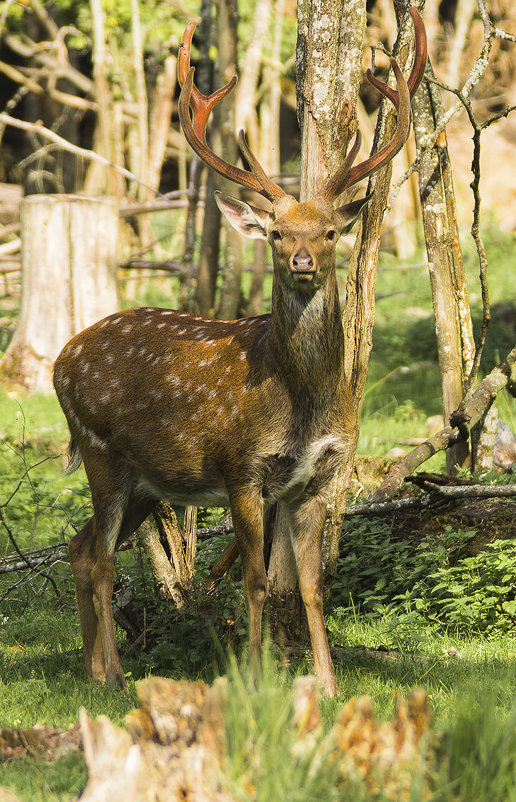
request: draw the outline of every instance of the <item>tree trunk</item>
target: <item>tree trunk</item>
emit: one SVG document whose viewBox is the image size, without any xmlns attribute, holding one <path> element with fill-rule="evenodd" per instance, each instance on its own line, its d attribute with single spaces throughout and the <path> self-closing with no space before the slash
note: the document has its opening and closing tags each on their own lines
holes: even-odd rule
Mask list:
<svg viewBox="0 0 516 802">
<path fill-rule="evenodd" d="M 259 147 L 254 152 L 258 154 L 259 161 L 269 176 L 277 176 L 281 170 L 280 147 L 280 117 L 281 89 L 278 66 L 280 62 L 282 33 L 282 20 L 285 0 L 275 0 L 274 7 L 271 64 L 265 65 L 263 72 L 263 84 L 267 89 L 262 98 L 259 111 Z M 253 276 L 246 312 L 250 315 L 256 315 L 261 313 L 263 309 L 263 288 L 266 271 L 268 250 L 265 242 L 261 240 L 255 240 L 254 247 Z"/>
<path fill-rule="evenodd" d="M 119 303 L 116 280 L 118 213 L 116 202 L 109 198 L 92 199 L 83 197 L 55 195 L 32 195 L 23 200 L 21 210 L 22 240 L 22 291 L 20 315 L 13 339 L 0 365 L 0 375 L 7 385 L 31 392 L 50 392 L 52 388 L 52 374 L 53 362 L 66 342 L 74 335 L 99 319 L 117 310 Z"/>
<path fill-rule="evenodd" d="M 301 177 L 300 200 L 303 201 L 313 196 L 323 181 L 342 159 L 350 139 L 357 129 L 356 107 L 359 84 L 362 70 L 362 58 L 366 19 L 366 0 L 353 0 L 347 3 L 343 14 L 343 0 L 301 0 L 298 4 L 298 36 L 296 56 L 297 72 L 296 85 L 298 117 L 302 137 L 301 150 Z"/>
<path fill-rule="evenodd" d="M 215 316 L 215 296 L 219 257 L 220 243 L 221 214 L 215 201 L 214 191 L 216 187 L 215 177 L 213 171 L 209 170 L 207 178 L 205 208 L 202 239 L 199 260 L 196 293 L 196 302 L 198 310 L 202 315 Z"/>
<path fill-rule="evenodd" d="M 242 247 L 241 237 L 228 223 L 224 222 L 225 234 L 225 246 L 223 278 L 218 314 L 222 319 L 233 319 L 237 317 L 240 309 L 241 291 Z M 220 0 L 218 9 L 217 28 L 219 52 L 219 75 L 222 83 L 227 83 L 237 71 L 237 12 L 235 0 Z M 221 134 L 221 154 L 223 159 L 232 165 L 237 163 L 239 155 L 234 133 L 235 127 L 235 102 L 231 93 L 225 100 L 222 108 L 218 105 L 214 111 Z M 237 197 L 234 184 L 226 178 L 216 178 L 220 190 Z"/>
<path fill-rule="evenodd" d="M 134 172 L 141 182 L 135 188 L 136 198 L 142 203 L 147 201 L 149 181 L 149 113 L 146 80 L 145 79 L 143 43 L 139 9 L 139 0 L 131 0 L 131 32 L 132 54 L 132 70 L 134 75 L 135 89 L 135 98 L 137 121 L 134 130 L 136 143 L 135 154 Z M 145 248 L 152 244 L 151 216 L 147 214 L 140 214 L 137 219 L 140 247 Z"/>
<path fill-rule="evenodd" d="M 120 164 L 117 158 L 120 139 L 117 128 L 116 111 L 116 105 L 108 83 L 108 75 L 105 40 L 105 17 L 101 0 L 90 0 L 90 4 L 93 23 L 93 77 L 97 110 L 97 125 L 95 133 L 95 139 L 94 150 L 113 164 Z M 119 199 L 123 196 L 124 186 L 122 179 L 114 170 L 107 169 L 93 161 L 90 165 L 85 182 L 85 191 L 93 195 L 106 191 L 110 195 Z"/>
<path fill-rule="evenodd" d="M 241 129 L 250 132 L 256 131 L 257 111 L 257 101 L 256 96 L 262 61 L 263 50 L 269 37 L 269 22 L 271 10 L 271 0 L 257 0 L 255 7 L 251 34 L 238 83 L 236 88 L 235 111 L 235 129 L 237 133 Z M 261 154 L 252 136 L 248 135 L 248 139 L 251 149 L 261 161 Z"/>
<path fill-rule="evenodd" d="M 442 390 L 444 420 L 447 425 L 452 414 L 458 408 L 463 396 L 464 380 L 464 367 L 471 367 L 474 350 L 471 318 L 467 301 L 466 284 L 457 223 L 457 214 L 451 169 L 445 133 L 443 132 L 430 152 L 425 153 L 420 162 L 419 173 L 420 196 L 434 309 Z M 418 92 L 413 103 L 414 126 L 416 142 L 419 146 L 422 138 L 433 131 L 443 112 L 440 91 L 437 86 L 429 83 Z M 456 466 L 466 465 L 470 456 L 467 442 L 461 442 L 449 448 L 446 454 L 448 473 L 452 473 Z"/>
<path fill-rule="evenodd" d="M 297 81 L 298 118 L 301 130 L 301 179 L 300 200 L 306 200 L 315 194 L 323 181 L 342 159 L 350 138 L 356 129 L 356 105 L 362 66 L 362 56 L 366 17 L 366 0 L 354 0 L 343 15 L 341 0 L 301 0 L 298 4 Z M 274 609 L 271 621 L 282 636 L 298 638 L 305 633 L 298 627 L 305 617 L 299 612 L 302 606 L 299 594 L 295 590 L 297 584 L 293 552 L 285 519 L 281 514 L 276 517 L 268 574 L 271 603 Z M 334 516 L 339 507 L 332 503 L 329 510 L 323 552 L 326 591 L 331 582 L 340 533 L 340 515 Z M 342 493 L 342 478 L 334 485 L 340 499 Z"/>
</svg>

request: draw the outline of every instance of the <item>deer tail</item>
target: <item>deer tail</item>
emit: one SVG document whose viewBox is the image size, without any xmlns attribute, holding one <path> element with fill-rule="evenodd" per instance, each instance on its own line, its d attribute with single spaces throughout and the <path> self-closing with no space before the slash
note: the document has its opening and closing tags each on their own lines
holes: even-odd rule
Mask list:
<svg viewBox="0 0 516 802">
<path fill-rule="evenodd" d="M 67 476 L 71 474 L 77 470 L 80 466 L 82 462 L 82 457 L 80 453 L 79 449 L 76 443 L 72 438 L 69 443 L 67 455 L 67 465 L 65 471 L 65 475 Z"/>
</svg>

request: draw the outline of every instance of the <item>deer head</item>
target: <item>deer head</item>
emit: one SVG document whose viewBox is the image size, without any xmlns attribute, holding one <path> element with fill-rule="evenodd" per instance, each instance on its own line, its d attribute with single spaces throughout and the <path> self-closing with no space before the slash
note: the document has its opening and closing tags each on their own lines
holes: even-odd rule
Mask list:
<svg viewBox="0 0 516 802">
<path fill-rule="evenodd" d="M 380 92 L 392 101 L 398 111 L 397 124 L 393 137 L 382 149 L 358 165 L 353 164 L 360 148 L 361 140 L 359 131 L 350 150 L 340 167 L 326 180 L 316 196 L 308 202 L 300 203 L 269 178 L 248 146 L 242 130 L 238 138 L 239 147 L 251 170 L 246 170 L 227 163 L 211 150 L 206 142 L 206 126 L 212 109 L 236 84 L 236 76 L 227 85 L 206 97 L 194 86 L 194 68 L 190 66 L 190 49 L 196 23 L 190 23 L 185 30 L 180 48 L 178 71 L 182 89 L 179 102 L 179 114 L 182 128 L 190 145 L 203 161 L 226 178 L 258 193 L 270 202 L 273 209 L 269 212 L 248 203 L 216 192 L 217 204 L 232 226 L 246 237 L 266 239 L 271 243 L 276 276 L 279 280 L 306 293 L 312 293 L 324 277 L 325 272 L 334 265 L 336 244 L 340 236 L 349 231 L 373 194 L 335 207 L 335 202 L 344 192 L 388 163 L 404 145 L 410 131 L 410 100 L 421 80 L 427 57 L 424 27 L 418 12 L 411 8 L 409 12 L 414 23 L 416 36 L 416 53 L 410 77 L 406 82 L 395 60 L 390 60 L 397 84 L 396 90 L 379 80 L 368 69 L 367 78 Z"/>
</svg>

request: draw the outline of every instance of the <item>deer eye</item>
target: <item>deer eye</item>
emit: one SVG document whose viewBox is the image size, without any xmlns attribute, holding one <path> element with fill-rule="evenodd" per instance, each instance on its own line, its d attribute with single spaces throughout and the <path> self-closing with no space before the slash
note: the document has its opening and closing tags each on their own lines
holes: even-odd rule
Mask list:
<svg viewBox="0 0 516 802">
<path fill-rule="evenodd" d="M 328 241 L 332 241 L 335 239 L 336 235 L 336 231 L 334 230 L 329 230 L 326 235 L 326 240 Z"/>
<path fill-rule="evenodd" d="M 272 237 L 275 241 L 281 241 L 282 237 L 280 232 L 276 229 L 273 229 L 271 233 Z"/>
</svg>

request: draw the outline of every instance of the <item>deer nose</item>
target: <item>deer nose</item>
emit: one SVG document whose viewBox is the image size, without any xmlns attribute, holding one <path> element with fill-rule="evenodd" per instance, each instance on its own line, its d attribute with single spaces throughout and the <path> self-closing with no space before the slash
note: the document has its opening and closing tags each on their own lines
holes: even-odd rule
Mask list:
<svg viewBox="0 0 516 802">
<path fill-rule="evenodd" d="M 315 267 L 313 259 L 311 255 L 305 247 L 303 247 L 295 253 L 291 260 L 291 268 L 293 272 L 302 273 L 310 273 L 315 272 Z"/>
</svg>

